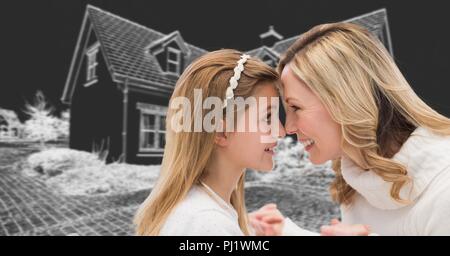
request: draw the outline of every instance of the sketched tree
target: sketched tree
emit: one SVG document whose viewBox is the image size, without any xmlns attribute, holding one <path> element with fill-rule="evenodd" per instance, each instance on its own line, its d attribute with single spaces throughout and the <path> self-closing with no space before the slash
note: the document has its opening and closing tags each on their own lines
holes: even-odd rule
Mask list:
<svg viewBox="0 0 450 256">
<path fill-rule="evenodd" d="M 24 124 L 25 128 L 25 132 L 28 138 L 32 140 L 39 141 L 41 148 L 45 148 L 45 142 L 52 140 L 56 140 L 59 135 L 58 128 L 59 120 L 53 115 L 54 111 L 53 107 L 49 105 L 42 91 L 37 91 L 35 97 L 33 104 L 26 103 L 24 112 L 30 117 Z"/>
<path fill-rule="evenodd" d="M 68 138 L 69 134 L 70 118 L 70 111 L 68 110 L 64 110 L 66 111 L 61 112 L 61 117 L 57 119 L 56 127 L 58 135 L 58 138 Z"/>
</svg>

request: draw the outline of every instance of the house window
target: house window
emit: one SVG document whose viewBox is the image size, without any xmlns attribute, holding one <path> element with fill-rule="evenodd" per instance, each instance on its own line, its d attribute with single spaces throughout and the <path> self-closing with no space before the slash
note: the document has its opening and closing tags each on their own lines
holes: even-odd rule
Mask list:
<svg viewBox="0 0 450 256">
<path fill-rule="evenodd" d="M 94 81 L 97 77 L 96 72 L 96 68 L 98 64 L 97 59 L 97 55 L 99 48 L 99 44 L 97 43 L 95 44 L 87 50 L 86 54 L 87 56 L 87 82 L 89 82 Z"/>
<path fill-rule="evenodd" d="M 140 125 L 139 148 L 139 152 L 153 152 L 157 151 L 162 152 L 164 148 L 165 144 L 165 123 L 167 108 L 162 106 L 155 105 L 144 103 L 138 103 L 137 107 L 140 111 Z"/>
<path fill-rule="evenodd" d="M 180 73 L 181 52 L 180 50 L 170 47 L 168 47 L 167 50 L 167 67 L 166 69 L 168 73 L 173 73 L 171 74 L 179 75 Z"/>
</svg>

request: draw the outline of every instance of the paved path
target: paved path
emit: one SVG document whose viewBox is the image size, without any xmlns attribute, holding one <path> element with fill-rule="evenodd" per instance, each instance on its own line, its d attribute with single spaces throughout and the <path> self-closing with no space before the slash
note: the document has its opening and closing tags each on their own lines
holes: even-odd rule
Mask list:
<svg viewBox="0 0 450 256">
<path fill-rule="evenodd" d="M 44 182 L 39 179 L 26 176 L 21 174 L 14 165 L 21 156 L 33 152 L 33 148 L 13 149 L 0 146 L 0 235 L 133 235 L 132 218 L 140 202 L 144 200 L 149 191 L 142 191 L 132 194 L 110 197 L 71 197 L 58 194 L 47 187 Z M 254 184 L 247 189 L 247 207 L 251 211 L 269 202 L 277 202 L 281 211 L 305 228 L 316 230 L 323 224 L 327 223 L 332 217 L 337 217 L 337 208 L 330 201 L 319 194 L 306 192 L 296 192 L 289 189 L 274 187 L 270 188 L 263 184 L 258 185 Z"/>
<path fill-rule="evenodd" d="M 71 234 L 86 235 L 131 235 L 133 229 L 131 221 L 138 204 L 134 202 L 129 205 L 123 205 L 123 199 L 100 197 L 93 198 L 85 197 L 72 197 L 62 196 L 53 192 L 39 179 L 23 175 L 14 168 L 14 164 L 23 153 L 11 148 L 0 147 L 0 235 L 67 235 Z M 33 148 L 26 148 L 22 149 L 32 152 Z"/>
</svg>

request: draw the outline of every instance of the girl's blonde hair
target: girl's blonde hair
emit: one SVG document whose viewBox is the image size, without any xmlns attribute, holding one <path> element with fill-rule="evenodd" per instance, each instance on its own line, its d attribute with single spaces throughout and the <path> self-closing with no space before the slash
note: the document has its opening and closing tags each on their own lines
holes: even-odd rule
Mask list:
<svg viewBox="0 0 450 256">
<path fill-rule="evenodd" d="M 392 198 L 400 202 L 409 202 L 400 198 L 400 190 L 404 184 L 411 181 L 407 174 L 407 170 L 405 166 L 391 159 L 410 135 L 417 127 L 421 126 L 441 135 L 450 135 L 450 119 L 436 112 L 418 97 L 406 80 L 381 42 L 368 31 L 360 26 L 348 23 L 333 23 L 316 26 L 302 35 L 287 51 L 281 59 L 278 69 L 280 74 L 286 64 L 319 97 L 334 121 L 341 125 L 342 133 L 342 149 L 344 153 L 362 168 L 366 170 L 370 169 L 385 180 L 392 183 L 390 194 Z M 344 181 L 340 168 L 340 159 L 333 160 L 333 168 L 336 173 L 336 177 L 330 188 L 333 199 L 339 203 L 350 204 L 355 192 L 353 188 Z"/>
<path fill-rule="evenodd" d="M 170 121 L 177 111 L 170 108 L 167 115 L 166 130 L 166 142 L 160 175 L 156 185 L 148 197 L 139 209 L 135 217 L 136 231 L 137 235 L 158 235 L 169 214 L 186 195 L 193 185 L 198 184 L 200 178 L 205 171 L 215 147 L 214 137 L 217 135 L 213 132 L 175 132 L 170 128 Z M 234 73 L 234 69 L 242 53 L 235 50 L 224 49 L 208 53 L 199 58 L 189 65 L 180 77 L 176 85 L 170 101 L 178 97 L 185 97 L 194 104 L 194 89 L 202 89 L 202 103 L 206 97 L 218 97 L 224 100 L 229 81 Z M 276 71 L 261 61 L 251 58 L 245 63 L 245 68 L 240 77 L 238 86 L 234 91 L 234 96 L 246 98 L 253 94 L 258 85 L 267 82 L 279 82 L 279 77 Z M 244 234 L 249 235 L 247 215 L 244 198 L 244 181 L 245 173 L 240 177 L 237 188 L 232 192 L 231 203 L 238 213 L 238 219 L 241 230 Z M 202 111 L 198 116 L 204 117 L 208 112 L 191 104 L 191 114 L 195 111 Z M 194 123 L 193 117 L 190 124 L 193 131 Z"/>
</svg>

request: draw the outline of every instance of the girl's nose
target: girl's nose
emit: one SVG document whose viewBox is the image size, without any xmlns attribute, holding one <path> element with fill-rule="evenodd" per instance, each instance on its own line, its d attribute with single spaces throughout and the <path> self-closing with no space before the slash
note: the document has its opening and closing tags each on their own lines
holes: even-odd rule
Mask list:
<svg viewBox="0 0 450 256">
<path fill-rule="evenodd" d="M 286 135 L 286 131 L 282 123 L 280 121 L 279 124 L 279 132 L 278 137 L 281 138 L 285 137 Z"/>
</svg>

